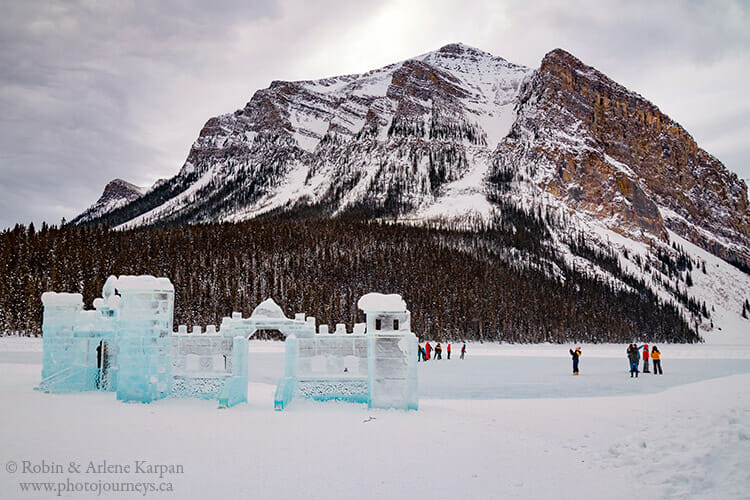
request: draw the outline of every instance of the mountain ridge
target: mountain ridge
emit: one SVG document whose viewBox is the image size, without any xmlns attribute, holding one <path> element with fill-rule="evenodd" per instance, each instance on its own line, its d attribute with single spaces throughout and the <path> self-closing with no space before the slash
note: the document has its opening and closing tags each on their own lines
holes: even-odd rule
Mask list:
<svg viewBox="0 0 750 500">
<path fill-rule="evenodd" d="M 549 224 L 547 244 L 566 257 L 568 265 L 587 267 L 602 279 L 618 281 L 627 288 L 627 279 L 576 253 L 576 239 L 581 235 L 624 258 L 638 248 L 639 260 L 627 264 L 629 272 L 650 284 L 666 300 L 677 300 L 695 316 L 697 306 L 689 298 L 699 290 L 690 290 L 688 258 L 680 248 L 693 243 L 750 274 L 750 216 L 746 184 L 698 145 L 688 132 L 641 95 L 621 85 L 561 48 L 546 53 L 538 69 L 528 68 L 462 44 L 449 44 L 438 50 L 360 74 L 290 82 L 274 80 L 268 88 L 257 90 L 243 108 L 207 120 L 177 175 L 152 187 L 147 193 L 111 211 L 75 222 L 126 228 L 148 225 L 241 221 L 259 217 L 290 217 L 294 216 L 388 218 L 420 224 L 447 223 L 470 229 L 495 224 L 508 225 L 514 211 L 524 210 Z M 694 320 L 710 329 L 712 322 L 699 313 Z M 740 291 L 730 302 L 741 303 Z M 675 247 L 676 238 L 686 241 Z"/>
<path fill-rule="evenodd" d="M 700 163 L 713 163 L 711 172 L 725 170 L 718 160 L 701 150 L 687 132 L 642 96 L 625 88 L 561 48 L 546 53 L 538 70 L 532 70 L 475 48 L 458 43 L 365 73 L 293 82 L 273 81 L 268 88 L 257 91 L 243 109 L 207 120 L 177 176 L 142 209 L 131 210 L 135 217 L 114 217 L 113 224 L 129 226 L 180 219 L 187 221 L 244 220 L 292 202 L 306 199 L 331 205 L 331 214 L 341 213 L 353 202 L 376 202 L 411 218 L 453 216 L 457 210 L 441 206 L 438 194 L 448 183 L 467 178 L 468 200 L 482 207 L 476 211 L 486 214 L 492 209 L 481 197 L 493 153 L 517 124 L 516 109 L 523 107 L 522 80 L 541 79 L 554 90 L 570 90 L 591 83 L 583 92 L 567 93 L 570 105 L 589 110 L 583 99 L 599 98 L 588 124 L 596 141 L 602 141 L 601 118 L 612 109 L 632 114 L 635 107 L 641 121 L 682 139 L 689 156 L 701 155 Z M 692 234 L 679 217 L 699 226 L 710 214 L 710 209 L 670 189 L 643 189 L 642 181 L 612 163 L 623 162 L 605 146 L 603 159 L 631 207 L 619 211 L 628 224 L 664 239 L 665 224 L 653 198 L 670 211 L 667 223 L 680 234 Z M 374 148 L 366 141 L 375 131 L 378 142 L 389 141 L 398 155 L 418 156 L 420 162 L 428 152 L 432 163 L 437 152 L 444 166 L 417 171 L 416 182 L 387 168 L 379 170 L 363 161 L 331 165 L 325 155 L 352 154 L 354 149 L 326 145 L 330 142 L 358 140 L 370 154 Z M 737 176 L 728 171 L 713 183 L 729 185 L 735 213 L 745 214 L 744 220 L 714 220 L 710 231 L 750 247 L 750 223 L 747 216 L 747 193 Z M 205 197 L 210 179 L 200 179 L 212 167 L 216 168 L 214 186 L 226 180 L 216 200 L 201 212 L 185 206 L 203 202 L 191 194 L 198 190 Z M 394 200 L 387 184 L 408 184 L 410 200 Z M 96 222 L 120 206 L 79 216 L 77 223 Z M 722 254 L 750 265 L 750 252 L 735 248 Z M 543 190 L 561 197 L 562 183 L 546 180 Z M 399 143 L 399 139 L 421 135 L 421 143 L 432 142 L 432 147 Z M 689 239 L 709 248 L 710 242 L 698 230 Z M 271 192 L 285 185 L 293 192 L 274 198 Z M 237 209 L 215 209 L 220 204 L 234 204 Z M 578 207 L 595 214 L 594 207 L 578 203 Z M 498 100 L 497 85 L 508 84 Z M 400 163 L 381 154 L 380 161 Z M 225 185 L 246 183 L 234 190 Z M 313 182 L 326 174 L 325 182 Z M 336 182 L 332 177 L 342 177 L 344 182 Z"/>
</svg>

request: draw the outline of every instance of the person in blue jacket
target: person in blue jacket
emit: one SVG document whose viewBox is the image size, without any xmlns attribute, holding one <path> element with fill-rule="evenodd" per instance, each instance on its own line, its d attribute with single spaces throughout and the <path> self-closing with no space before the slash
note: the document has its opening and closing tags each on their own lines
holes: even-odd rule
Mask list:
<svg viewBox="0 0 750 500">
<path fill-rule="evenodd" d="M 632 379 L 635 376 L 637 379 L 639 373 L 638 368 L 640 358 L 639 347 L 635 344 L 630 344 L 627 350 L 627 354 L 630 364 L 630 373 Z"/>
</svg>

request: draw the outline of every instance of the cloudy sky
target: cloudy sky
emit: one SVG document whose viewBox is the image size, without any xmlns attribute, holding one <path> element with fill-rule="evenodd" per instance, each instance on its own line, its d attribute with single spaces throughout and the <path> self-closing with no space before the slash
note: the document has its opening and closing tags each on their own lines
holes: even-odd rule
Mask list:
<svg viewBox="0 0 750 500">
<path fill-rule="evenodd" d="M 69 220 L 95 201 L 108 181 L 118 177 L 143 186 L 176 174 L 206 119 L 243 107 L 257 89 L 267 87 L 272 80 L 311 79 L 370 70 L 459 41 L 520 64 L 537 68 L 545 53 L 560 46 L 656 104 L 691 133 L 700 145 L 745 179 L 750 178 L 750 101 L 746 90 L 750 76 L 750 8 L 745 0 L 685 1 L 469 0 L 317 1 L 293 0 L 189 0 L 45 1 L 5 0 L 0 18 L 0 229 L 20 223 Z"/>
</svg>

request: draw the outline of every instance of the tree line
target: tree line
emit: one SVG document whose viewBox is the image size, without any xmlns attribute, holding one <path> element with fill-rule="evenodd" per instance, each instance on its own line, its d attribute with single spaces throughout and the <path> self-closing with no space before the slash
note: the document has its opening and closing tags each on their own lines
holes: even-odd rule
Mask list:
<svg viewBox="0 0 750 500">
<path fill-rule="evenodd" d="M 169 277 L 175 287 L 175 324 L 219 324 L 222 317 L 240 310 L 246 317 L 263 300 L 271 296 L 291 318 L 295 312 L 305 312 L 332 329 L 338 321 L 350 326 L 365 319 L 355 304 L 360 296 L 372 291 L 401 294 L 412 313 L 412 329 L 421 339 L 526 342 L 630 342 L 637 339 L 653 341 L 694 342 L 700 339 L 674 306 L 661 300 L 642 283 L 630 283 L 629 291 L 600 281 L 565 265 L 542 241 L 546 225 L 533 213 L 507 209 L 504 222 L 470 230 L 440 226 L 426 227 L 352 219 L 292 218 L 268 218 L 233 224 L 219 223 L 114 230 L 104 226 L 17 226 L 0 233 L 0 331 L 6 334 L 36 335 L 41 333 L 42 306 L 40 296 L 44 291 L 81 292 L 88 308 L 109 275 L 144 274 Z"/>
</svg>

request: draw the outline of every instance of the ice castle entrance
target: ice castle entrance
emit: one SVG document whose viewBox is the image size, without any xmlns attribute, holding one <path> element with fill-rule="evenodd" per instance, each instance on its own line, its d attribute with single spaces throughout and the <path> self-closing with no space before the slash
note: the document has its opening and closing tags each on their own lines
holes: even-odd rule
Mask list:
<svg viewBox="0 0 750 500">
<path fill-rule="evenodd" d="M 97 387 L 100 389 L 107 389 L 109 386 L 109 369 L 110 361 L 108 345 L 103 338 L 96 347 L 98 372 Z"/>
<path fill-rule="evenodd" d="M 263 329 L 258 329 L 250 335 L 251 339 L 253 336 L 257 340 L 261 340 L 284 341 L 286 338 L 286 336 L 278 330 L 274 329 L 275 330 Z"/>
<path fill-rule="evenodd" d="M 367 322 L 354 325 L 351 332 L 341 323 L 331 332 L 326 324 L 317 327 L 315 318 L 299 313 L 291 320 L 272 299 L 268 299 L 257 306 L 248 319 L 236 312 L 222 319 L 219 330 L 213 325 L 203 327 L 181 325 L 173 332 L 174 288 L 168 279 L 149 276 L 111 276 L 103 286 L 103 297 L 94 301 L 95 311 L 83 311 L 82 295 L 47 292 L 41 297 L 44 304 L 43 335 L 44 357 L 40 389 L 47 392 L 114 391 L 120 401 L 149 402 L 166 397 L 194 397 L 218 400 L 221 408 L 247 401 L 248 379 L 248 339 L 260 331 L 274 331 L 285 340 L 285 373 L 278 385 L 274 403 L 276 409 L 284 409 L 293 399 L 338 400 L 367 403 L 370 407 L 416 409 L 418 404 L 416 358 L 417 339 L 410 329 L 410 313 L 400 296 L 371 293 L 361 298 L 357 304 L 365 314 Z"/>
</svg>

